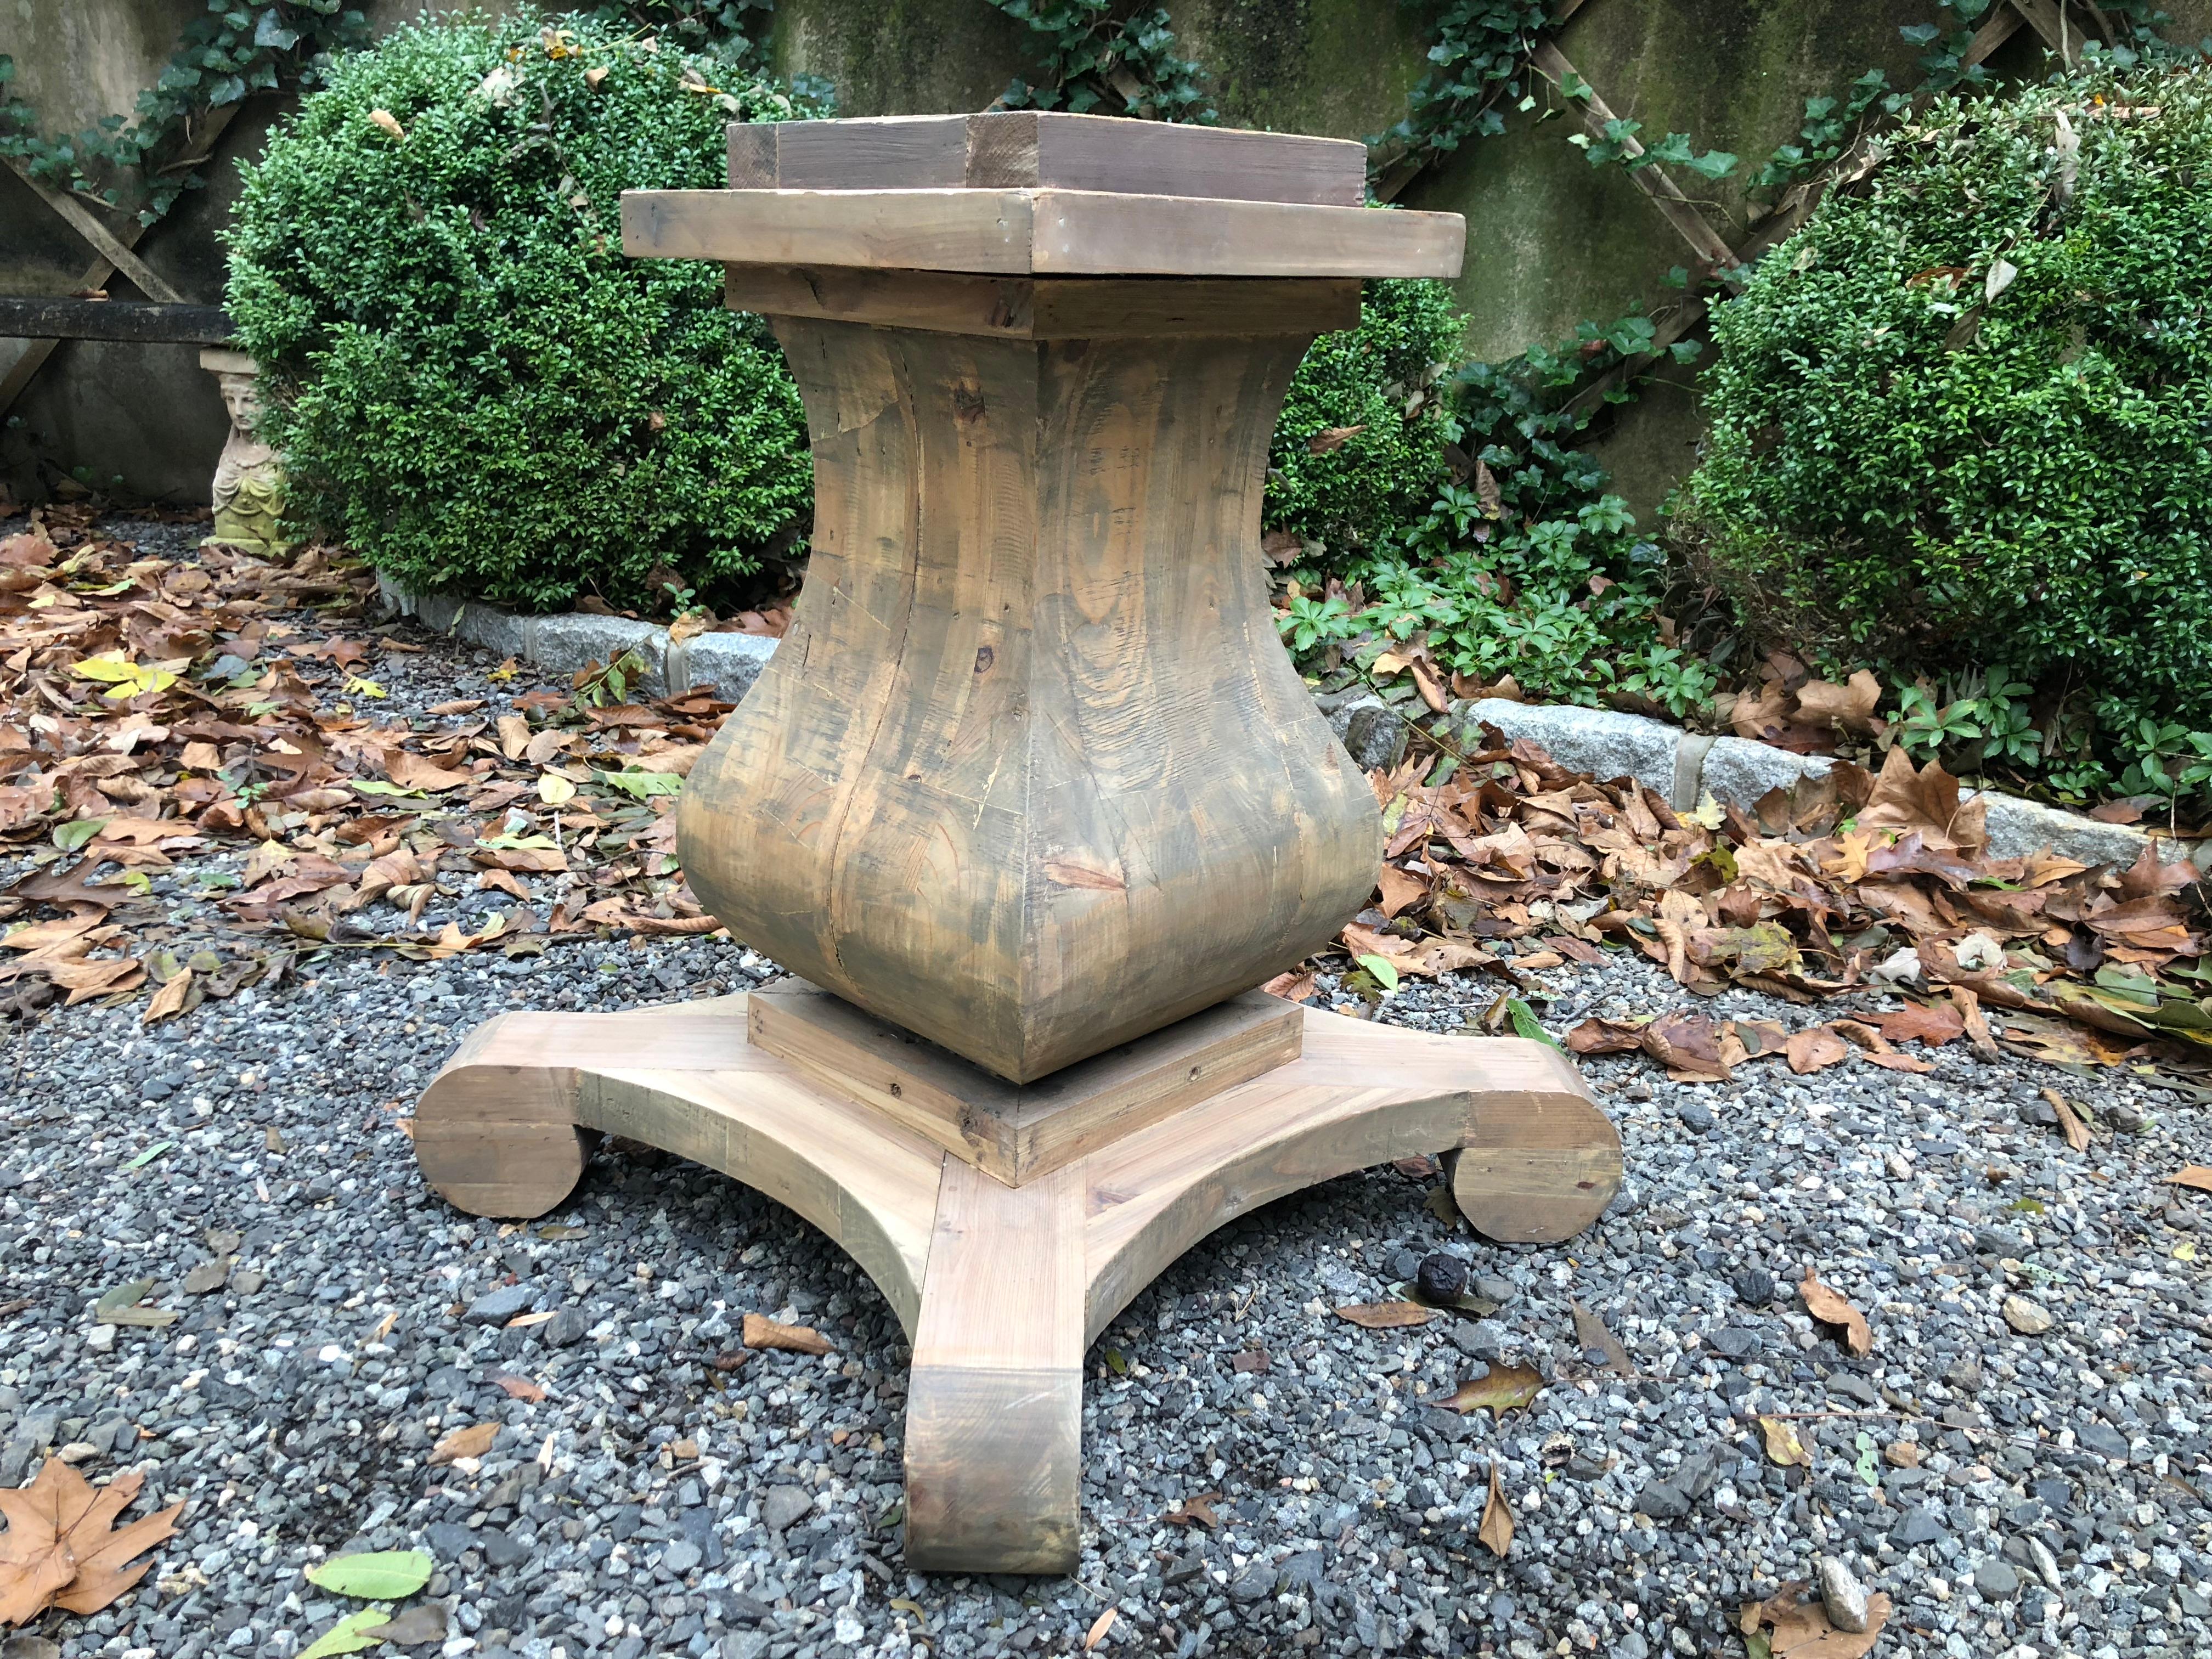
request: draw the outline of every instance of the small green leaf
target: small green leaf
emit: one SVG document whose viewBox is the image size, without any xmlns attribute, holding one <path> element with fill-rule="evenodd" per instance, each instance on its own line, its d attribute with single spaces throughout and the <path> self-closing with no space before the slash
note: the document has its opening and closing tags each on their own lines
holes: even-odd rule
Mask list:
<svg viewBox="0 0 2212 1659">
<path fill-rule="evenodd" d="M 1126 1376 L 1128 1370 L 1128 1364 L 1125 1355 L 1117 1348 L 1110 1347 L 1105 1351 L 1103 1357 L 1109 1369 L 1117 1376 Z"/>
<path fill-rule="evenodd" d="M 427 1584 L 436 1566 L 431 1556 L 420 1550 L 360 1553 L 336 1558 L 306 1570 L 308 1580 L 319 1587 L 343 1595 L 366 1600 L 392 1601 L 414 1594 Z"/>
<path fill-rule="evenodd" d="M 1354 960 L 1372 975 L 1386 994 L 1396 991 L 1401 982 L 1399 972 L 1389 959 L 1378 954 L 1370 954 L 1357 956 Z"/>
<path fill-rule="evenodd" d="M 52 832 L 52 840 L 58 848 L 65 852 L 76 852 L 84 847 L 105 828 L 109 820 L 104 817 L 94 819 L 80 819 L 59 825 Z"/>
<path fill-rule="evenodd" d="M 389 1622 L 390 1614 L 366 1608 L 350 1614 L 319 1636 L 297 1656 L 297 1659 L 331 1659 L 335 1656 L 361 1652 L 382 1644 L 382 1637 L 373 1633 Z"/>
<path fill-rule="evenodd" d="M 1542 1026 L 1527 1003 L 1519 998 L 1508 998 L 1506 1006 L 1508 1013 L 1516 1036 L 1557 1048 L 1560 1045 Z"/>
<path fill-rule="evenodd" d="M 417 799 L 425 799 L 422 791 L 408 789 L 386 781 L 356 779 L 350 781 L 350 785 L 356 792 L 368 794 Z"/>
<path fill-rule="evenodd" d="M 684 780 L 679 775 L 637 769 L 627 769 L 618 772 L 598 771 L 597 775 L 599 781 L 638 798 L 676 794 L 683 788 Z"/>
<path fill-rule="evenodd" d="M 125 1170 L 133 1170 L 142 1168 L 177 1145 L 174 1140 L 161 1140 L 149 1146 L 122 1166 Z"/>
</svg>

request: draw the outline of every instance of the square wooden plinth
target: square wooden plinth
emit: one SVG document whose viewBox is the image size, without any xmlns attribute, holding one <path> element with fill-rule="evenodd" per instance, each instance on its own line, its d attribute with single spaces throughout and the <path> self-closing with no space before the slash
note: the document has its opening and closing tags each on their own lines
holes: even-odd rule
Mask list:
<svg viewBox="0 0 2212 1659">
<path fill-rule="evenodd" d="M 748 1028 L 752 1045 L 924 1137 L 1008 1186 L 1019 1186 L 1212 1096 L 1297 1060 L 1304 1029 L 1299 1006 L 1258 992 L 1247 993 L 1146 1036 L 1025 1085 L 1009 1083 L 931 1042 L 801 980 L 751 994 Z"/>
</svg>

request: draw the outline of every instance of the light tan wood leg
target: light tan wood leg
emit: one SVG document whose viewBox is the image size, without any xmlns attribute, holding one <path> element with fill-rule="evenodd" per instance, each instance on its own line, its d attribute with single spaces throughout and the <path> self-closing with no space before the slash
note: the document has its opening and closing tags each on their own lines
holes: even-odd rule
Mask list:
<svg viewBox="0 0 2212 1659">
<path fill-rule="evenodd" d="M 948 1161 L 914 1343 L 905 1438 L 908 1564 L 920 1570 L 1072 1572 L 1078 1563 L 1085 1273 L 1081 1180 L 1069 1167 L 1012 1189 L 959 1160 Z"/>
<path fill-rule="evenodd" d="M 1405 1156 L 1457 1148 L 1451 1187 L 1463 1213 L 1492 1237 L 1523 1242 L 1564 1239 L 1600 1215 L 1621 1177 L 1620 1141 L 1562 1054 L 1525 1040 L 1436 1036 L 1306 1011 L 1300 1058 L 1112 1139 L 1076 1160 L 1013 1187 L 948 1153 L 932 1139 L 748 1042 L 746 998 L 738 996 L 618 1015 L 507 1014 L 473 1034 L 422 1097 L 414 1133 L 424 1174 L 452 1202 L 479 1214 L 538 1215 L 565 1200 L 582 1169 L 584 1131 L 617 1133 L 720 1170 L 789 1206 L 848 1251 L 882 1289 L 914 1344 L 906 1437 L 907 1563 L 921 1571 L 1068 1572 L 1079 1559 L 1083 1351 L 1142 1287 L 1189 1247 L 1237 1215 L 1313 1183 Z"/>
</svg>

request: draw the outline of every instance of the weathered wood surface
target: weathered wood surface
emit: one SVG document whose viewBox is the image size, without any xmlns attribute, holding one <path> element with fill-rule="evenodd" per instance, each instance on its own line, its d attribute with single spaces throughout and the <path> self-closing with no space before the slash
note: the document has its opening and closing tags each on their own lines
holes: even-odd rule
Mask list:
<svg viewBox="0 0 2212 1659">
<path fill-rule="evenodd" d="M 1007 1188 L 968 1164 L 946 1160 L 920 1318 L 915 1327 L 904 1441 L 908 1565 L 924 1571 L 1071 1572 L 1078 1564 L 1085 1264 L 1079 1169 L 1068 1166 L 1018 1188 Z"/>
<path fill-rule="evenodd" d="M 222 344 L 233 338 L 233 323 L 222 307 L 135 301 L 22 296 L 0 298 L 0 337 Z"/>
<path fill-rule="evenodd" d="M 1361 284 L 1358 278 L 1114 278 L 993 276 L 934 271 L 858 270 L 832 266 L 726 265 L 725 294 L 731 308 L 772 315 L 896 325 L 928 331 L 1036 340 L 1199 335 L 1312 335 L 1358 325 Z"/>
<path fill-rule="evenodd" d="M 817 121 L 732 124 L 728 131 L 728 182 L 732 188 L 844 189 L 1041 187 L 1358 207 L 1364 199 L 1366 149 L 1356 141 L 1050 112 L 1016 111 L 968 115 L 907 116 Z"/>
<path fill-rule="evenodd" d="M 1070 1571 L 1078 1559 L 1081 1385 L 1085 1347 L 1165 1265 L 1227 1220 L 1299 1188 L 1391 1158 L 1458 1147 L 1454 1194 L 1475 1224 L 1524 1242 L 1565 1238 L 1600 1215 L 1620 1177 L 1620 1139 L 1558 1051 L 1527 1041 L 1427 1036 L 1302 1009 L 1303 1052 L 1297 1060 L 1127 1133 L 1017 1188 L 1000 1184 L 901 1124 L 747 1042 L 748 998 L 740 995 L 620 1015 L 505 1014 L 475 1033 L 424 1095 L 414 1124 L 423 1172 L 453 1202 L 477 1214 L 536 1215 L 560 1203 L 582 1170 L 581 1130 L 605 1130 L 682 1153 L 753 1185 L 821 1226 L 878 1282 L 914 1341 L 905 1455 L 909 1565 L 953 1571 Z"/>
<path fill-rule="evenodd" d="M 1018 1185 L 1079 1158 L 1112 1140 L 1297 1058 L 1304 1030 L 1297 1007 L 1258 992 L 1246 993 L 1027 1085 L 1011 1085 L 933 1043 L 804 981 L 793 981 L 750 994 L 749 1036 L 755 1048 L 789 1062 L 826 1086 L 850 1095 L 1007 1185 Z"/>
<path fill-rule="evenodd" d="M 1459 215 L 1340 206 L 1061 190 L 685 190 L 628 191 L 621 198 L 624 252 L 633 256 L 711 259 L 728 264 L 827 265 L 1046 276 L 1126 275 L 1270 277 L 1456 277 L 1464 255 L 1465 222 Z"/>
<path fill-rule="evenodd" d="M 813 556 L 789 635 L 691 773 L 677 809 L 682 861 L 704 904 L 746 941 L 800 975 L 1013 1082 L 1028 1082 L 1245 991 L 1322 945 L 1366 900 L 1379 860 L 1382 829 L 1371 787 L 1328 732 L 1278 639 L 1257 544 L 1263 466 L 1278 405 L 1305 341 L 1300 337 L 1030 343 L 787 319 L 775 325 L 806 401 L 816 479 Z"/>
</svg>

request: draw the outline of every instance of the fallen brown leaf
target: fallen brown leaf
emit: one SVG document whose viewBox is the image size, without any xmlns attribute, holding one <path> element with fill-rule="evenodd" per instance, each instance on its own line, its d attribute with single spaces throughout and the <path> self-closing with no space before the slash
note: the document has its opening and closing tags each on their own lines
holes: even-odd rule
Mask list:
<svg viewBox="0 0 2212 1659">
<path fill-rule="evenodd" d="M 526 1402 L 542 1402 L 547 1396 L 546 1390 L 539 1384 L 531 1380 L 504 1372 L 495 1373 L 491 1381 L 512 1398 Z"/>
<path fill-rule="evenodd" d="M 1607 1365 L 1618 1376 L 1627 1377 L 1635 1376 L 1635 1367 L 1622 1344 L 1601 1317 L 1577 1300 L 1571 1301 L 1571 1313 L 1578 1346 L 1585 1352 L 1601 1352 Z"/>
<path fill-rule="evenodd" d="M 433 1466 L 449 1464 L 463 1458 L 479 1458 L 488 1452 L 496 1437 L 500 1426 L 496 1421 L 470 1425 L 447 1433 L 434 1447 L 427 1461 Z"/>
<path fill-rule="evenodd" d="M 1763 1436 L 1766 1455 L 1777 1465 L 1811 1467 L 1812 1459 L 1790 1423 L 1778 1417 L 1762 1414 L 1756 1419 Z"/>
<path fill-rule="evenodd" d="M 1501 1419 L 1506 1411 L 1528 1407 L 1544 1384 L 1538 1372 L 1526 1365 L 1493 1365 L 1485 1377 L 1462 1382 L 1450 1396 L 1434 1402 L 1439 1408 L 1462 1413 L 1490 1408 L 1495 1419 Z"/>
<path fill-rule="evenodd" d="M 742 1341 L 748 1349 L 776 1349 L 819 1356 L 831 1352 L 830 1342 L 812 1328 L 783 1324 L 756 1313 L 747 1313 L 743 1322 Z"/>
<path fill-rule="evenodd" d="M 2184 1186 L 2206 1192 L 2212 1192 L 2212 1166 L 2191 1165 L 2164 1179 L 2166 1183 Z"/>
<path fill-rule="evenodd" d="M 1863 1632 L 1845 1632 L 1833 1627 L 1817 1596 L 1808 1597 L 1804 1582 L 1784 1583 L 1776 1595 L 1765 1601 L 1745 1603 L 1739 1614 L 1738 1629 L 1747 1638 L 1757 1638 L 1763 1626 L 1771 1632 L 1766 1639 L 1767 1651 L 1776 1659 L 1862 1659 L 1876 1645 L 1893 1609 L 1890 1598 L 1878 1591 L 1868 1595 L 1868 1628 Z"/>
<path fill-rule="evenodd" d="M 1375 1304 L 1340 1305 L 1334 1310 L 1337 1316 L 1366 1329 L 1384 1329 L 1423 1325 L 1437 1316 L 1437 1310 L 1408 1301 L 1395 1301 Z"/>
<path fill-rule="evenodd" d="M 31 1485 L 17 1491 L 0 1491 L 0 1511 L 9 1525 L 0 1535 L 0 1624 L 28 1624 L 52 1605 L 81 1614 L 94 1613 L 114 1602 L 143 1577 L 151 1563 L 128 1567 L 129 1561 L 173 1534 L 182 1503 L 111 1531 L 114 1522 L 141 1490 L 145 1477 L 138 1471 L 125 1472 L 97 1491 L 58 1457 L 49 1457 Z"/>
<path fill-rule="evenodd" d="M 1792 1073 L 1801 1075 L 1810 1074 L 1844 1060 L 1852 1050 L 1838 1034 L 1826 1026 L 1814 1026 L 1791 1034 L 1785 1045 L 1785 1058 Z"/>
<path fill-rule="evenodd" d="M 1212 1507 L 1212 1502 L 1223 1497 L 1219 1492 L 1210 1490 L 1185 1498 L 1160 1518 L 1164 1523 L 1176 1525 L 1200 1526 L 1210 1531 L 1218 1530 L 1221 1523 L 1218 1515 Z"/>
<path fill-rule="evenodd" d="M 1510 1504 L 1504 1494 L 1498 1463 L 1493 1461 L 1489 1470 L 1488 1493 L 1476 1536 L 1495 1556 L 1504 1559 L 1510 1551 L 1514 1534 L 1514 1517 Z"/>
<path fill-rule="evenodd" d="M 2045 1101 L 2051 1106 L 2062 1133 L 2071 1150 L 2079 1152 L 2089 1151 L 2092 1142 L 2088 1128 L 2062 1095 L 2053 1089 L 2046 1087 L 2041 1091 Z"/>
<path fill-rule="evenodd" d="M 1094 1650 L 1105 1639 L 1118 1617 L 1119 1610 L 1116 1607 L 1109 1606 L 1099 1614 L 1088 1629 L 1083 1643 L 1083 1651 L 1089 1652 Z"/>
<path fill-rule="evenodd" d="M 1845 1297 L 1818 1280 L 1808 1269 L 1798 1289 L 1809 1313 L 1817 1320 L 1845 1328 L 1847 1351 L 1854 1356 L 1863 1358 L 1870 1353 L 1873 1344 L 1870 1328 L 1864 1317 Z"/>
</svg>

